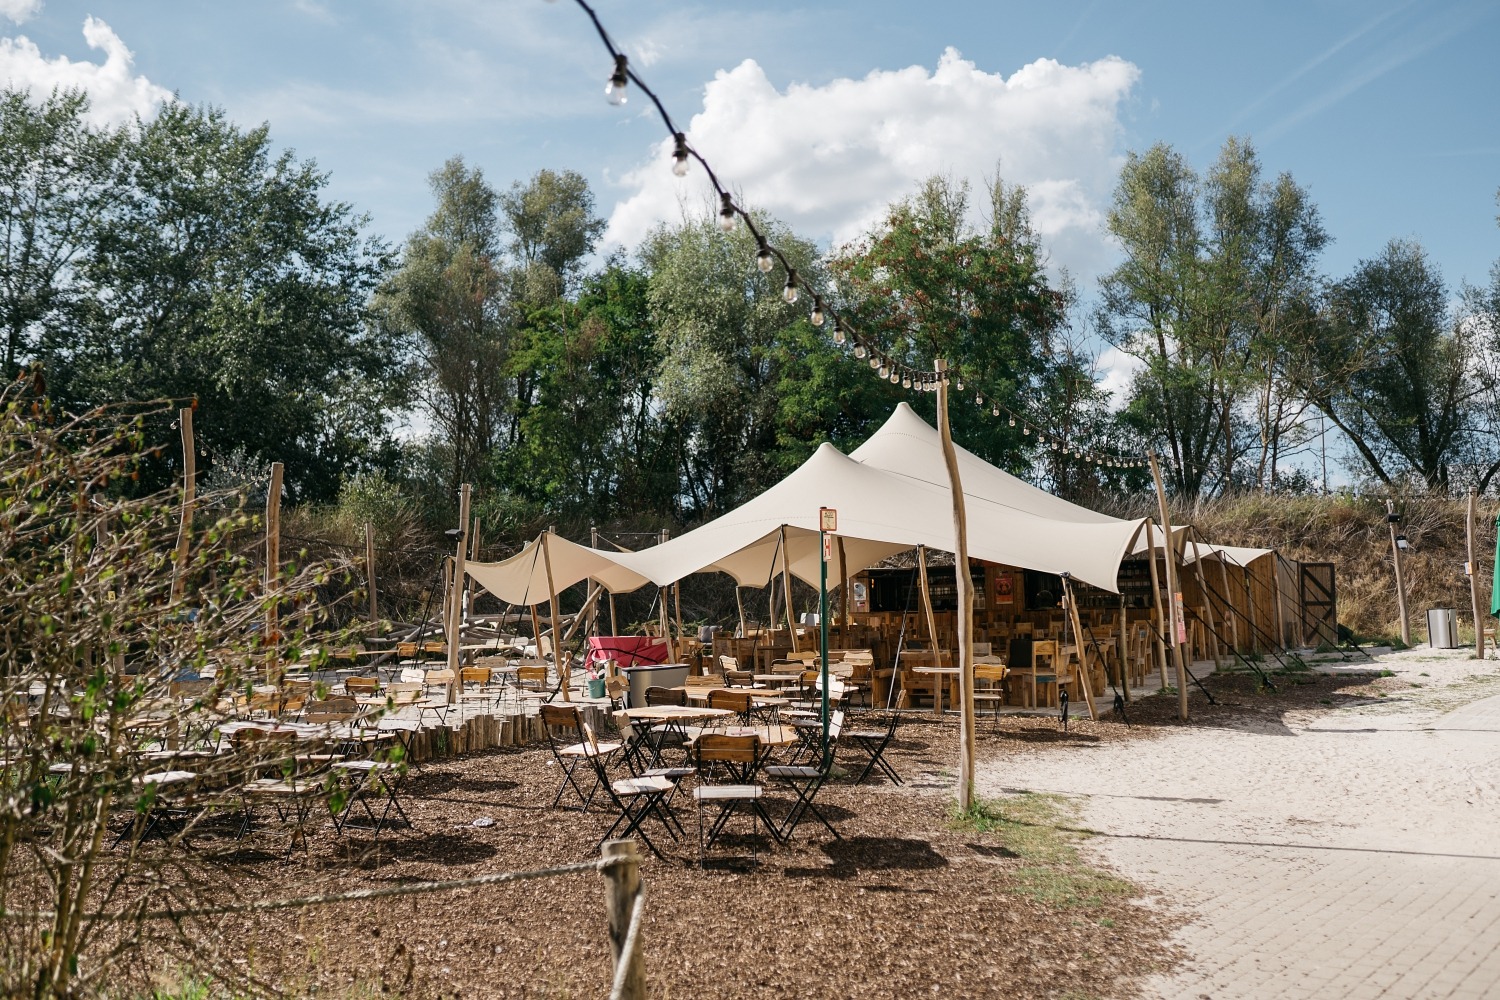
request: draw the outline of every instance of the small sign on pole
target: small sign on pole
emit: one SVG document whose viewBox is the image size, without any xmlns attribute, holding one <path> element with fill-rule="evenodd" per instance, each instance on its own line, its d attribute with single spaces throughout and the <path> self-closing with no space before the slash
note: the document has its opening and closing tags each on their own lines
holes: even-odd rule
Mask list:
<svg viewBox="0 0 1500 1000">
<path fill-rule="evenodd" d="M 837 509 L 824 507 L 820 509 L 820 531 L 827 533 L 837 532 Z"/>
<path fill-rule="evenodd" d="M 1175 592 L 1174 597 L 1174 609 L 1176 640 L 1179 645 L 1188 642 L 1187 627 L 1185 617 L 1184 598 L 1182 592 Z"/>
<path fill-rule="evenodd" d="M 823 536 L 823 558 L 825 563 L 833 560 L 834 536 L 830 535 L 825 532 Z"/>
</svg>

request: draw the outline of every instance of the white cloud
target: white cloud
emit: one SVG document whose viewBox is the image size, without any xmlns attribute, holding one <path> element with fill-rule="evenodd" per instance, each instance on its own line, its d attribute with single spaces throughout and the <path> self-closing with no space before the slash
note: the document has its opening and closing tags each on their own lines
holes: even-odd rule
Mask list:
<svg viewBox="0 0 1500 1000">
<path fill-rule="evenodd" d="M 0 0 L 0 17 L 5 17 L 16 23 L 21 23 L 38 13 L 41 7 L 41 0 Z"/>
<path fill-rule="evenodd" d="M 1096 361 L 1097 383 L 1100 388 L 1111 393 L 1109 404 L 1112 409 L 1119 410 L 1128 402 L 1131 383 L 1135 374 L 1144 367 L 1144 362 L 1139 358 L 1111 345 L 1101 352 Z"/>
<path fill-rule="evenodd" d="M 84 89 L 91 98 L 90 117 L 97 122 L 121 122 L 136 114 L 150 115 L 159 104 L 172 99 L 171 92 L 134 73 L 133 55 L 114 31 L 102 20 L 88 16 L 83 25 L 83 35 L 89 47 L 102 52 L 105 57 L 103 62 L 73 61 L 64 56 L 45 58 L 36 45 L 26 37 L 0 38 L 0 78 L 9 86 L 43 96 L 55 89 Z"/>
<path fill-rule="evenodd" d="M 820 86 L 794 84 L 780 92 L 752 59 L 717 74 L 704 90 L 703 108 L 688 125 L 688 138 L 746 204 L 772 212 L 806 236 L 838 244 L 859 238 L 880 220 L 888 203 L 912 193 L 919 182 L 935 173 L 969 179 L 978 191 L 997 166 L 1007 182 L 1027 185 L 1034 219 L 1056 263 L 1088 281 L 1115 255 L 1102 234 L 1103 209 L 1119 171 L 1119 107 L 1140 75 L 1136 66 L 1115 56 L 1076 67 L 1041 58 L 1007 77 L 982 71 L 950 47 L 932 72 L 919 65 L 896 71 L 876 70 L 861 80 L 839 79 Z M 664 138 L 649 161 L 619 181 L 630 192 L 612 211 L 608 240 L 632 247 L 655 225 L 711 204 L 706 181 L 678 181 L 669 170 L 671 142 Z"/>
</svg>

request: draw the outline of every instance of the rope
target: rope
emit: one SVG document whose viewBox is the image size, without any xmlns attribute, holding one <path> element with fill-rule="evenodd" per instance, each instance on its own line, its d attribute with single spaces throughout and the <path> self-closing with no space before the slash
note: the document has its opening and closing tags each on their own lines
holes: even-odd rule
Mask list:
<svg viewBox="0 0 1500 1000">
<path fill-rule="evenodd" d="M 610 996 L 610 1000 L 621 1000 L 626 980 L 631 970 L 643 911 L 643 902 L 644 892 L 638 889 L 633 904 L 627 932 L 622 945 L 620 960 L 616 968 Z"/>
<path fill-rule="evenodd" d="M 624 858 L 575 863 L 530 871 L 496 873 L 459 880 L 405 884 L 337 893 L 326 893 L 280 900 L 261 900 L 243 904 L 202 907 L 179 910 L 148 911 L 140 914 L 128 912 L 87 914 L 84 919 L 94 921 L 149 920 L 177 920 L 183 918 L 272 911 L 352 901 L 379 899 L 444 891 L 451 889 L 510 883 L 587 872 L 602 872 L 624 862 Z M 0 919 L 55 920 L 56 911 L 28 911 L 0 910 Z"/>
</svg>

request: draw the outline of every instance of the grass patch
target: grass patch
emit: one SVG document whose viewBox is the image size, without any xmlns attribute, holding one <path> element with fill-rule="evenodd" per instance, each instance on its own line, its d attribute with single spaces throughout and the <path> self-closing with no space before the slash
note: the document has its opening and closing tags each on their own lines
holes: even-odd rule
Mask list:
<svg viewBox="0 0 1500 1000">
<path fill-rule="evenodd" d="M 967 812 L 953 811 L 952 822 L 954 828 L 998 836 L 1006 848 L 1020 859 L 1023 864 L 1002 874 L 1009 882 L 1006 891 L 1061 909 L 1088 909 L 1098 907 L 1108 899 L 1135 895 L 1133 884 L 1086 864 L 1075 845 L 1089 835 L 1076 827 L 1076 808 L 1064 797 L 1034 793 L 1025 793 L 1001 799 L 978 799 Z"/>
<path fill-rule="evenodd" d="M 1396 672 L 1388 669 L 1383 669 L 1378 672 L 1376 676 L 1381 678 L 1394 677 Z"/>
</svg>

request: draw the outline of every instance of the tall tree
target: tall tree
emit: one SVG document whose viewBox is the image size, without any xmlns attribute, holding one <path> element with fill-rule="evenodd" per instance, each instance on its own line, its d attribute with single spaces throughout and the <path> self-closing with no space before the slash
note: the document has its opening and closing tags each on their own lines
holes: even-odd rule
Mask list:
<svg viewBox="0 0 1500 1000">
<path fill-rule="evenodd" d="M 273 156 L 266 126 L 242 131 L 219 110 L 172 104 L 129 130 L 120 152 L 120 177 L 86 256 L 73 264 L 81 301 L 67 322 L 47 326 L 38 349 L 60 400 L 79 407 L 118 400 L 197 397 L 197 440 L 207 456 L 238 451 L 264 461 L 283 460 L 291 496 L 331 500 L 343 474 L 389 461 L 389 414 L 399 402 L 396 345 L 369 329 L 366 303 L 390 265 L 385 247 L 362 233 L 364 220 L 344 204 L 322 200 L 328 177 L 289 152 Z"/>
<path fill-rule="evenodd" d="M 1278 347 L 1288 323 L 1305 319 L 1308 309 L 1298 307 L 1314 283 L 1312 265 L 1326 240 L 1313 203 L 1287 174 L 1271 185 L 1262 181 L 1258 156 L 1248 142 L 1231 137 L 1206 175 L 1201 179 L 1178 153 L 1162 143 L 1127 159 L 1107 223 L 1125 251 L 1125 261 L 1101 279 L 1102 298 L 1095 318 L 1114 344 L 1145 362 L 1134 383 L 1129 418 L 1165 452 L 1168 472 L 1176 491 L 1192 496 L 1248 478 L 1241 462 L 1260 444 L 1255 476 L 1262 481 L 1282 438 L 1296 426 L 1301 411 L 1275 389 L 1285 352 Z M 1258 406 L 1245 405 L 1259 393 Z"/>
<path fill-rule="evenodd" d="M 606 223 L 595 214 L 594 199 L 585 179 L 573 170 L 558 172 L 542 169 L 525 184 L 517 180 L 499 200 L 510 242 L 508 248 L 517 267 L 523 296 L 533 303 L 546 304 L 576 290 L 584 262 L 602 236 Z"/>
<path fill-rule="evenodd" d="M 81 91 L 56 91 L 38 102 L 26 90 L 0 89 L 0 328 L 4 335 L 3 370 L 6 378 L 14 377 L 17 363 L 28 359 L 42 325 L 56 323 L 81 290 L 70 273 L 92 246 L 97 222 L 104 216 L 114 190 L 114 168 L 120 142 L 119 131 L 93 127 L 87 123 L 88 97 Z"/>
<path fill-rule="evenodd" d="M 936 176 L 925 182 L 916 194 L 893 205 L 881 225 L 863 243 L 843 249 L 832 264 L 842 294 L 852 307 L 856 326 L 873 337 L 889 354 L 919 368 L 931 368 L 935 357 L 947 359 L 974 398 L 987 394 L 990 400 L 1022 413 L 1039 413 L 1047 404 L 1043 387 L 1054 358 L 1054 335 L 1066 317 L 1066 296 L 1050 284 L 1043 269 L 1039 242 L 1026 219 L 1024 192 L 995 181 L 990 192 L 991 217 L 988 229 L 976 231 L 969 224 L 968 185 Z M 1006 419 L 995 419 L 991 402 L 980 405 L 957 405 L 950 412 L 956 438 L 989 461 L 1023 472 L 1028 460 L 1025 449 L 1036 440 Z M 912 404 L 931 419 L 936 402 L 921 395 Z"/>
<path fill-rule="evenodd" d="M 504 368 L 510 345 L 514 320 L 503 269 L 498 197 L 477 168 L 470 168 L 456 156 L 428 178 L 437 204 L 425 225 L 408 239 L 400 268 L 380 294 L 379 307 L 386 328 L 409 336 L 419 358 L 420 404 L 436 432 L 436 444 L 447 458 L 446 493 L 452 497 L 461 483 L 485 480 L 494 449 L 504 440 L 509 397 Z"/>
</svg>

